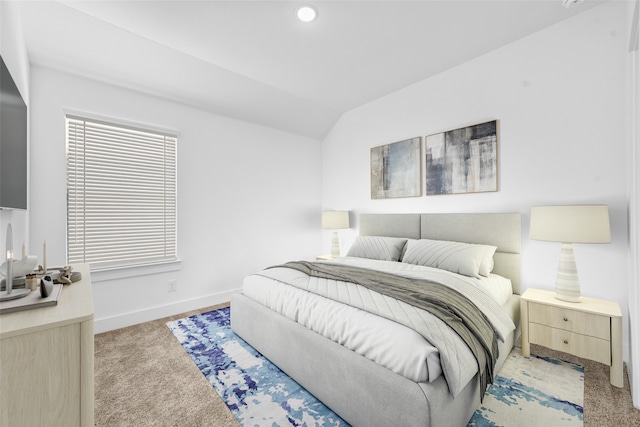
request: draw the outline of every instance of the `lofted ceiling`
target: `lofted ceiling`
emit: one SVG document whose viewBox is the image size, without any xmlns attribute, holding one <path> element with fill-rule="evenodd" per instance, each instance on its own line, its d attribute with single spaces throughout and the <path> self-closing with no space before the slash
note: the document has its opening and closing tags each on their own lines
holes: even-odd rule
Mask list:
<svg viewBox="0 0 640 427">
<path fill-rule="evenodd" d="M 565 8 L 560 0 L 338 1 L 334 0 L 276 1 L 157 0 L 135 1 L 94 0 L 70 1 L 20 1 L 23 33 L 31 63 L 63 70 L 174 100 L 211 112 L 319 139 L 323 138 L 343 113 L 453 67 L 596 6 L 604 1 L 590 0 Z M 312 3 L 320 13 L 314 22 L 304 23 L 294 18 L 295 7 L 303 3 Z"/>
</svg>

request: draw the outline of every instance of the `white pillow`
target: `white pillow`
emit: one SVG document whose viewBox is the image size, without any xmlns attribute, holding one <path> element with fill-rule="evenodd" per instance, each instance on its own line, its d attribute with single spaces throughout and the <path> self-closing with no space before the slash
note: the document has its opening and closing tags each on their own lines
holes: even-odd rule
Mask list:
<svg viewBox="0 0 640 427">
<path fill-rule="evenodd" d="M 479 286 L 499 304 L 503 307 L 513 293 L 512 283 L 510 279 L 495 274 L 491 274 L 487 277 L 482 277 L 477 280 Z"/>
<path fill-rule="evenodd" d="M 378 236 L 358 236 L 348 252 L 346 256 L 372 259 L 377 260 L 398 261 L 400 258 L 407 239 L 403 238 L 397 238 Z"/>
<path fill-rule="evenodd" d="M 481 276 L 488 277 L 493 270 L 494 266 L 494 261 L 493 256 L 498 247 L 487 245 L 482 245 L 486 247 L 485 248 L 485 254 L 479 268 L 479 273 Z"/>
<path fill-rule="evenodd" d="M 492 261 L 486 260 L 488 254 L 491 253 L 491 258 L 497 248 L 489 245 L 480 245 L 457 242 L 423 239 L 418 240 L 409 240 L 406 244 L 406 249 L 401 262 L 437 268 L 472 277 L 480 277 L 481 265 L 484 273 L 492 269 Z"/>
</svg>

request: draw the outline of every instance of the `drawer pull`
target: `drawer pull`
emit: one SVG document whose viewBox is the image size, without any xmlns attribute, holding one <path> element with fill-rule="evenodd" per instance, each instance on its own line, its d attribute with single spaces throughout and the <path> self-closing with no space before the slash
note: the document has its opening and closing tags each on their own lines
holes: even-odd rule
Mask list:
<svg viewBox="0 0 640 427">
<path fill-rule="evenodd" d="M 564 344 L 568 344 L 568 340 L 566 339 L 562 342 L 564 342 Z"/>
<path fill-rule="evenodd" d="M 565 317 L 563 319 L 565 322 L 569 320 L 567 319 L 569 318 Z"/>
</svg>

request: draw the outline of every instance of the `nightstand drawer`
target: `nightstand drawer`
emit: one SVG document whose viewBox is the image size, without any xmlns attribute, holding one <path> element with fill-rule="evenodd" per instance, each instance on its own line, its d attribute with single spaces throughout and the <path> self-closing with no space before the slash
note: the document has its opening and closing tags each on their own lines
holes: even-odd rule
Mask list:
<svg viewBox="0 0 640 427">
<path fill-rule="evenodd" d="M 561 351 L 609 365 L 611 365 L 611 350 L 610 341 L 575 333 L 562 329 L 555 328 L 535 323 L 530 323 L 528 332 L 529 334 L 529 341 L 555 350 Z"/>
<path fill-rule="evenodd" d="M 610 317 L 597 315 L 574 310 L 529 302 L 529 321 L 535 323 L 546 325 L 551 327 L 565 330 L 606 340 L 608 341 L 610 337 Z"/>
</svg>

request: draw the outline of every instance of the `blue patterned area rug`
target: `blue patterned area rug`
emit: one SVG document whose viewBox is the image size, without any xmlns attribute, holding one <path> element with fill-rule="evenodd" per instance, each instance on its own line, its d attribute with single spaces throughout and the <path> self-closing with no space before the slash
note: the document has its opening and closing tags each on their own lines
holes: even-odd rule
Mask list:
<svg viewBox="0 0 640 427">
<path fill-rule="evenodd" d="M 229 307 L 166 323 L 168 327 L 243 427 L 326 426 L 349 426 L 348 424 L 234 333 L 230 327 Z M 514 349 L 493 384 L 488 389 L 482 404 L 476 411 L 468 426 L 480 427 L 541 426 L 582 426 L 583 378 L 583 367 L 571 363 L 547 358 L 519 356 L 519 349 Z"/>
<path fill-rule="evenodd" d="M 583 423 L 584 366 L 561 360 L 538 356 L 522 357 L 520 348 L 515 346 L 492 384 L 488 387 L 483 400 L 470 421 L 467 427 L 508 427 L 512 426 L 525 427 L 562 427 L 560 426 L 581 427 Z"/>
</svg>

